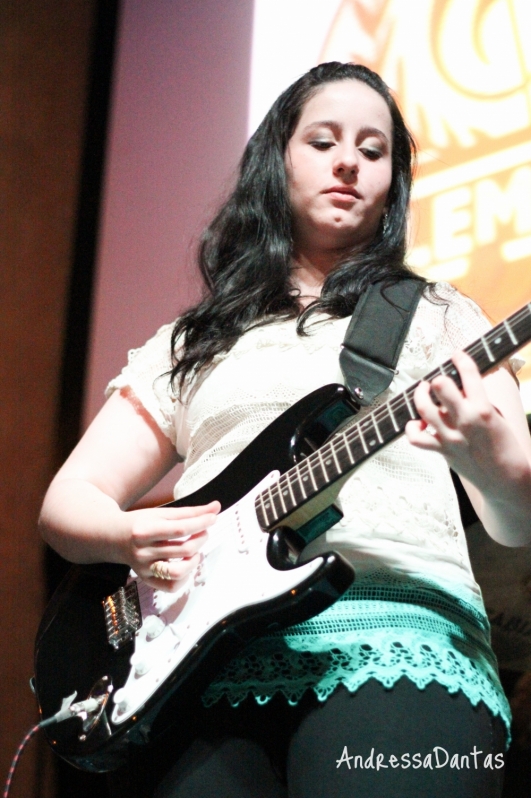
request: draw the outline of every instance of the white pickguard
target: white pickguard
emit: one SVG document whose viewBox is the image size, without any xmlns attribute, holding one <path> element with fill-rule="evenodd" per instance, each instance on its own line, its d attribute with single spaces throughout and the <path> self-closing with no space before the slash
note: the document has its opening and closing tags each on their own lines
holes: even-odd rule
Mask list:
<svg viewBox="0 0 531 798">
<path fill-rule="evenodd" d="M 279 472 L 272 472 L 240 501 L 219 515 L 214 526 L 209 528 L 209 540 L 205 547 L 202 563 L 177 593 L 171 593 L 152 589 L 136 577 L 140 599 L 143 623 L 135 637 L 135 652 L 131 660 L 132 665 L 126 684 L 114 694 L 113 724 L 118 724 L 127 720 L 136 713 L 164 682 L 209 629 L 236 610 L 277 597 L 296 587 L 319 568 L 323 560 L 319 557 L 293 570 L 281 571 L 272 567 L 267 560 L 266 548 L 269 535 L 259 527 L 254 508 L 254 499 L 259 492 L 279 478 Z"/>
</svg>

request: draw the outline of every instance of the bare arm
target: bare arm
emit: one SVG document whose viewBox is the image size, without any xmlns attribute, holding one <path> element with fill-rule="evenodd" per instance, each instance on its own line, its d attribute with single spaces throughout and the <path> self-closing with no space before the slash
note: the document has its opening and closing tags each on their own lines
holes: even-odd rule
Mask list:
<svg viewBox="0 0 531 798">
<path fill-rule="evenodd" d="M 531 545 L 531 440 L 517 387 L 508 372 L 502 368 L 482 379 L 472 359 L 460 351 L 452 358 L 460 373 L 463 385 L 462 393 L 449 377 L 438 377 L 430 384 L 422 382 L 415 392 L 415 403 L 422 420 L 409 422 L 405 431 L 411 443 L 423 449 L 442 453 L 451 467 L 458 473 L 477 513 L 487 531 L 497 542 L 510 546 Z M 436 405 L 430 396 L 430 387 L 440 403 Z M 426 430 L 428 423 L 433 429 L 433 434 Z"/>
<path fill-rule="evenodd" d="M 175 449 L 145 410 L 132 397 L 117 391 L 111 396 L 50 485 L 41 512 L 40 525 L 44 539 L 64 557 L 74 562 L 85 563 L 105 561 L 128 564 L 146 581 L 156 587 L 172 588 L 175 583 L 154 580 L 148 568 L 156 560 L 183 559 L 169 564 L 171 574 L 175 580 L 182 578 L 197 565 L 199 556 L 198 551 L 206 539 L 206 529 L 213 523 L 220 508 L 219 503 L 193 508 L 159 508 L 128 511 L 129 507 L 173 467 L 177 460 Z"/>
</svg>

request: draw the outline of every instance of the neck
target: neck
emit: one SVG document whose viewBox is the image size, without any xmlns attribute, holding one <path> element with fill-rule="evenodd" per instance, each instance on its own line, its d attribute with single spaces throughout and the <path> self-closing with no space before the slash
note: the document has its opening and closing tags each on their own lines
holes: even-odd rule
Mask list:
<svg viewBox="0 0 531 798">
<path fill-rule="evenodd" d="M 305 307 L 314 300 L 320 297 L 323 284 L 327 276 L 334 270 L 341 256 L 342 251 L 332 251 L 308 254 L 300 251 L 294 254 L 292 269 L 292 283 L 300 292 L 300 304 Z"/>
</svg>

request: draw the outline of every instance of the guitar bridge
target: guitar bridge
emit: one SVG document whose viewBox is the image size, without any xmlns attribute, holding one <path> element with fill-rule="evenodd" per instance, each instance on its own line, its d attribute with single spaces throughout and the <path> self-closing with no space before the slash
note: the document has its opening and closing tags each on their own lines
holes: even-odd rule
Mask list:
<svg viewBox="0 0 531 798">
<path fill-rule="evenodd" d="M 112 595 L 106 597 L 102 602 L 104 610 L 107 639 L 109 644 L 116 650 L 132 640 L 136 632 L 141 627 L 142 617 L 136 581 L 131 581 L 126 587 L 122 587 Z"/>
</svg>

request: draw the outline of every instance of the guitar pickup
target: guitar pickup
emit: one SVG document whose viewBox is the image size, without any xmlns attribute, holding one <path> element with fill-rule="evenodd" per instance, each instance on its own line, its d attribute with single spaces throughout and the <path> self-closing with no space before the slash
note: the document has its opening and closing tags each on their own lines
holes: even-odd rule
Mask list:
<svg viewBox="0 0 531 798">
<path fill-rule="evenodd" d="M 125 587 L 120 587 L 118 591 L 106 597 L 102 602 L 105 618 L 106 633 L 108 642 L 116 651 L 132 640 L 135 634 L 140 628 L 142 624 L 142 617 L 136 581 L 132 581 Z"/>
</svg>

